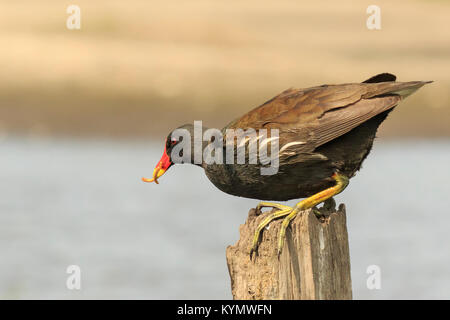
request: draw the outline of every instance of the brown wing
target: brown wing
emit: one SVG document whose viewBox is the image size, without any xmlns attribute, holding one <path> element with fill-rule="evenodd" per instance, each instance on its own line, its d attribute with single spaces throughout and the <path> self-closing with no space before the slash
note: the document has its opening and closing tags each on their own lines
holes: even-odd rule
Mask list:
<svg viewBox="0 0 450 320">
<path fill-rule="evenodd" d="M 288 143 L 299 141 L 298 148 L 305 152 L 313 151 L 317 147 L 342 135 L 376 115 L 395 106 L 402 98 L 410 94 L 428 82 L 415 81 L 413 82 L 398 82 L 364 83 L 333 85 L 327 85 L 305 89 L 289 89 L 258 107 L 252 110 L 239 119 L 231 123 L 225 128 L 244 129 L 252 128 L 257 130 L 263 128 L 275 128 L 280 130 L 280 147 Z"/>
<path fill-rule="evenodd" d="M 379 97 L 368 99 L 362 99 L 355 103 L 340 109 L 335 109 L 324 113 L 324 115 L 308 125 L 309 133 L 310 133 L 314 148 L 324 144 L 344 134 L 366 121 L 382 112 L 390 109 L 396 106 L 402 98 L 398 95 L 391 95 L 389 96 Z"/>
</svg>

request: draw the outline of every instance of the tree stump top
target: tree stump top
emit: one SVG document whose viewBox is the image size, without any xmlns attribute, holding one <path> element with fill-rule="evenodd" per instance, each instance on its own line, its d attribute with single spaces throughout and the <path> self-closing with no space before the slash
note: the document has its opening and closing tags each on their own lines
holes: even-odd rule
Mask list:
<svg viewBox="0 0 450 320">
<path fill-rule="evenodd" d="M 320 219 L 313 213 L 311 209 L 300 212 L 287 230 L 284 247 L 280 257 L 277 256 L 277 247 L 278 235 L 282 219 L 272 221 L 263 231 L 258 250 L 257 256 L 251 260 L 249 254 L 254 233 L 258 225 L 265 217 L 267 213 L 257 215 L 255 208 L 250 210 L 246 223 L 240 226 L 240 238 L 236 244 L 227 248 L 226 253 L 228 268 L 230 274 L 233 299 L 248 299 L 252 300 L 273 299 L 352 299 L 349 251 L 345 207 L 342 203 L 337 211 L 335 208 L 320 209 L 322 215 Z"/>
</svg>

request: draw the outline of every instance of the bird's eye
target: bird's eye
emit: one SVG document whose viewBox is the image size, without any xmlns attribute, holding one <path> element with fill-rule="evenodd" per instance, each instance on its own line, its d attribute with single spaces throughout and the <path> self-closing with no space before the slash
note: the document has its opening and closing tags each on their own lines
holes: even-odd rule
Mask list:
<svg viewBox="0 0 450 320">
<path fill-rule="evenodd" d="M 171 145 L 175 145 L 178 141 L 177 140 L 172 138 L 171 141 Z"/>
</svg>

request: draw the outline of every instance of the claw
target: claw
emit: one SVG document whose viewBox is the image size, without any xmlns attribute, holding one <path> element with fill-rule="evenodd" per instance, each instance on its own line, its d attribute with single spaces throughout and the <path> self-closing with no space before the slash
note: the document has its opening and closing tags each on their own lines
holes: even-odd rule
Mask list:
<svg viewBox="0 0 450 320">
<path fill-rule="evenodd" d="M 280 247 L 278 247 L 277 250 L 277 259 L 280 260 L 280 257 L 282 252 L 282 248 Z"/>
<path fill-rule="evenodd" d="M 253 252 L 255 255 L 255 261 L 258 254 L 257 253 L 257 248 L 252 248 L 250 251 L 250 261 L 251 261 L 253 257 Z"/>
</svg>

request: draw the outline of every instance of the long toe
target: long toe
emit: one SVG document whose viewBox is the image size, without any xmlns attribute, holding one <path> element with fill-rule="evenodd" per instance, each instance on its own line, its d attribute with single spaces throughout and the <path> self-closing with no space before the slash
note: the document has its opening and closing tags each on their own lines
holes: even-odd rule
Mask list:
<svg viewBox="0 0 450 320">
<path fill-rule="evenodd" d="M 287 206 L 283 206 L 284 210 L 278 210 L 274 212 L 270 212 L 261 222 L 257 227 L 255 231 L 252 243 L 252 246 L 250 250 L 250 259 L 252 258 L 253 254 L 257 255 L 257 251 L 259 246 L 259 242 L 261 234 L 264 228 L 269 225 L 269 223 L 276 219 L 289 215 L 289 213 L 294 209 L 292 208 Z"/>
<path fill-rule="evenodd" d="M 261 209 L 264 208 L 274 208 L 280 210 L 292 209 L 289 206 L 276 203 L 266 202 L 261 202 L 256 206 L 256 210 L 258 214 L 260 214 L 262 213 Z"/>
</svg>

